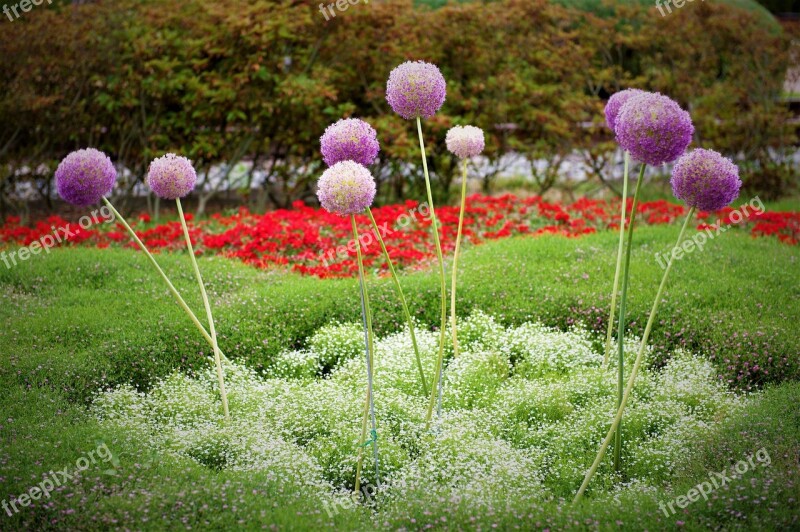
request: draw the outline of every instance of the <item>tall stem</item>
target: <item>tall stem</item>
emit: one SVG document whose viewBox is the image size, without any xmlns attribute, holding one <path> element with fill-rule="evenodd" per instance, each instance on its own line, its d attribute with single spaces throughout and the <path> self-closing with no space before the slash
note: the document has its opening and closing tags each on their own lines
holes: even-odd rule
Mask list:
<svg viewBox="0 0 800 532">
<path fill-rule="evenodd" d="M 627 294 L 629 282 L 630 262 L 634 225 L 636 217 L 636 211 L 646 165 L 643 163 L 640 170 L 633 199 L 628 231 L 622 282 L 622 288 L 618 328 L 618 406 L 622 404 L 623 398 L 624 376 L 624 348 L 625 326 Z M 620 463 L 622 439 L 621 434 L 621 421 L 616 432 L 614 454 L 614 470 L 620 471 Z"/>
<path fill-rule="evenodd" d="M 441 379 L 443 367 L 444 350 L 447 316 L 447 304 L 445 270 L 444 262 L 439 235 L 438 224 L 435 211 L 428 169 L 423 135 L 421 125 L 421 119 L 417 116 L 417 127 L 421 152 L 427 195 L 431 213 L 432 231 L 436 248 L 440 272 L 441 290 L 441 318 L 439 352 L 434 374 L 434 380 L 426 417 L 426 429 L 429 428 L 434 406 L 438 391 L 440 396 Z"/>
<path fill-rule="evenodd" d="M 367 432 L 367 427 L 369 416 L 369 406 L 371 395 L 370 390 L 367 389 L 363 411 L 362 420 L 362 428 L 361 435 L 359 440 L 357 465 L 354 492 L 359 494 L 360 488 L 360 481 L 363 464 L 363 446 L 366 440 Z"/>
<path fill-rule="evenodd" d="M 226 421 L 230 418 L 226 391 L 224 381 L 224 376 L 213 316 L 206 290 L 196 259 L 181 203 L 180 198 L 176 198 L 176 203 L 184 234 L 188 250 L 195 274 L 196 279 L 199 285 L 207 316 L 212 343 L 224 414 Z"/>
<path fill-rule="evenodd" d="M 121 214 L 115 209 L 108 199 L 104 197 L 103 199 L 105 203 L 114 214 L 116 218 L 125 228 L 129 233 L 134 241 L 145 254 L 167 285 L 179 305 L 190 318 L 192 322 L 213 349 L 213 341 L 210 335 L 205 328 L 199 321 L 194 313 L 189 307 L 145 245 Z M 226 356 L 220 351 L 221 356 Z"/>
<path fill-rule="evenodd" d="M 626 212 L 626 206 L 628 182 L 630 154 L 626 149 L 624 156 L 624 165 L 623 188 L 621 203 L 621 207 L 618 250 L 611 302 L 610 316 L 608 321 L 608 325 L 603 364 L 603 368 L 607 368 L 610 355 L 613 330 L 613 325 L 616 308 L 616 301 L 619 288 L 619 282 L 623 252 Z"/>
<path fill-rule="evenodd" d="M 375 464 L 376 482 L 376 486 L 380 488 L 379 457 L 377 435 L 377 428 L 374 401 L 373 374 L 373 345 L 371 323 L 371 318 L 368 297 L 366 291 L 366 287 L 361 247 L 354 215 L 351 215 L 351 223 L 354 239 L 356 244 L 360 291 L 361 300 L 362 320 L 364 328 L 365 352 L 368 386 L 368 404 L 370 412 L 372 429 L 371 433 L 372 435 L 371 444 L 373 448 L 373 455 Z"/>
<path fill-rule="evenodd" d="M 370 411 L 369 407 L 372 394 L 372 389 L 368 386 L 366 392 L 362 420 L 362 430 L 359 442 L 359 451 L 357 465 L 355 484 L 355 493 L 358 493 L 360 489 L 360 483 L 361 473 L 363 466 L 363 450 L 365 445 Z M 369 292 L 367 284 L 365 282 L 362 286 L 364 295 L 368 336 L 368 342 L 370 357 L 370 363 L 374 368 L 374 359 L 372 355 L 374 352 L 374 333 L 372 323 L 372 314 L 369 302 Z"/>
<path fill-rule="evenodd" d="M 604 456 L 612 438 L 621 422 L 624 409 L 628 401 L 641 365 L 649 337 L 661 300 L 664 289 L 673 263 L 672 257 L 670 257 L 656 295 L 633 367 L 624 393 L 623 400 L 619 406 L 616 415 L 608 432 L 592 465 L 586 474 L 583 482 L 572 503 L 579 502 Z M 688 213 L 678 237 L 676 249 L 681 246 L 686 229 L 695 212 L 693 206 Z"/>
<path fill-rule="evenodd" d="M 456 309 L 457 270 L 461 238 L 465 213 L 467 184 L 467 159 L 462 160 L 462 178 L 461 199 L 459 217 L 452 269 L 451 298 L 451 326 L 453 339 L 454 357 L 458 357 L 459 353 L 457 334 Z"/>
<path fill-rule="evenodd" d="M 414 325 L 408 308 L 407 301 L 405 297 L 396 272 L 376 221 L 370 208 L 368 206 L 367 212 L 380 245 L 393 280 L 404 311 L 411 338 L 414 351 L 423 389 L 423 395 L 427 395 L 428 391 L 425 375 L 421 360 L 415 333 Z"/>
</svg>

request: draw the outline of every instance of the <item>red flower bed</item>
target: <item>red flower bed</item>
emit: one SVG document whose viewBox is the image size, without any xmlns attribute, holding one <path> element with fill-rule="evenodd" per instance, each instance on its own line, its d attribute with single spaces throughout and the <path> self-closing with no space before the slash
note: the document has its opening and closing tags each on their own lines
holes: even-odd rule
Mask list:
<svg viewBox="0 0 800 532">
<path fill-rule="evenodd" d="M 283 209 L 257 215 L 243 208 L 231 215 L 216 214 L 192 226 L 191 233 L 198 253 L 213 253 L 237 259 L 259 268 L 284 268 L 304 274 L 325 277 L 351 276 L 356 274 L 355 251 L 349 220 L 297 202 L 290 210 Z M 519 235 L 559 234 L 568 237 L 577 237 L 598 231 L 618 228 L 618 202 L 582 199 L 570 204 L 549 203 L 538 197 L 521 198 L 513 195 L 487 196 L 474 195 L 469 197 L 464 227 L 464 240 L 472 244 Z M 398 267 L 427 267 L 436 257 L 431 237 L 428 207 L 413 200 L 373 209 L 377 224 L 392 258 Z M 84 228 L 55 215 L 30 227 L 20 225 L 19 218 L 9 217 L 0 229 L 0 244 L 27 246 L 47 235 L 67 230 L 72 234 L 60 245 L 117 246 L 136 248 L 120 223 L 100 224 Z M 740 218 L 731 207 L 716 213 L 698 213 L 698 229 L 715 228 L 720 225 L 738 225 L 756 237 L 774 236 L 784 243 L 795 245 L 800 241 L 800 213 L 784 212 L 759 212 L 751 209 Z M 153 225 L 146 213 L 130 220 L 142 240 L 152 250 L 183 250 L 185 245 L 179 221 Z M 651 225 L 671 223 L 686 213 L 685 207 L 663 201 L 643 202 L 637 209 L 638 222 Z M 380 248 L 367 217 L 360 215 L 357 219 L 363 243 L 366 247 L 365 264 L 375 269 L 386 269 Z M 459 212 L 455 205 L 436 208 L 441 224 L 443 251 L 452 253 Z"/>
</svg>

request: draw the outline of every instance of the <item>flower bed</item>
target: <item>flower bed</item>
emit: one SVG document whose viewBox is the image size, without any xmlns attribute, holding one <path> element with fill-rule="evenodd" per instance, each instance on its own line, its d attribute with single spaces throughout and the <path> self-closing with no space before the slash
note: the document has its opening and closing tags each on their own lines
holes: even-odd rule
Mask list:
<svg viewBox="0 0 800 532">
<path fill-rule="evenodd" d="M 213 253 L 240 260 L 258 268 L 288 268 L 298 273 L 323 277 L 354 276 L 357 272 L 355 250 L 345 248 L 352 237 L 348 220 L 298 202 L 289 210 L 283 209 L 257 215 L 244 208 L 233 214 L 214 214 L 207 220 L 199 221 L 190 229 L 199 252 Z M 473 195 L 468 199 L 464 227 L 464 238 L 472 244 L 520 235 L 556 234 L 573 237 L 618 227 L 618 202 L 582 199 L 570 204 L 551 203 L 535 196 L 523 198 L 512 195 L 492 196 Z M 430 226 L 426 207 L 413 200 L 405 203 L 374 208 L 373 212 L 393 260 L 398 267 L 423 267 L 436 257 L 430 237 Z M 736 210 L 729 207 L 717 213 L 698 213 L 698 230 L 721 223 L 723 227 L 739 225 L 755 237 L 774 237 L 787 244 L 796 245 L 800 242 L 800 212 L 753 212 L 742 222 L 736 225 L 730 215 Z M 144 213 L 132 224 L 146 245 L 152 250 L 182 250 L 185 245 L 179 220 L 154 225 Z M 65 227 L 69 222 L 54 215 L 29 227 L 20 225 L 20 218 L 10 217 L 0 229 L 0 241 L 6 245 L 28 245 L 53 231 L 51 227 Z M 103 224 L 84 229 L 71 224 L 71 245 L 136 247 L 119 224 Z M 651 225 L 672 223 L 686 213 L 685 206 L 664 201 L 643 202 L 637 210 L 640 223 Z M 439 206 L 436 211 L 441 225 L 443 250 L 450 252 L 454 245 L 458 216 L 458 206 Z M 365 265 L 378 269 L 385 268 L 378 243 L 373 239 L 365 248 Z M 359 225 L 366 228 L 370 225 L 366 216 L 358 216 Z"/>
<path fill-rule="evenodd" d="M 375 479 L 372 467 L 365 465 L 362 476 L 368 503 L 380 509 L 376 519 L 392 519 L 424 501 L 434 513 L 458 507 L 481 513 L 501 508 L 523 508 L 534 499 L 570 496 L 578 485 L 615 408 L 614 366 L 601 369 L 602 355 L 593 345 L 597 339 L 580 327 L 564 333 L 533 323 L 506 329 L 479 311 L 460 323 L 461 347 L 458 359 L 448 355 L 442 413 L 428 432 L 424 428 L 426 397 L 421 394 L 408 331 L 379 339 L 375 345 L 375 391 L 379 422 L 381 489 L 373 499 Z M 242 365 L 226 364 L 226 379 L 231 409 L 230 421 L 223 420 L 213 368 L 193 377 L 178 372 L 158 383 L 146 395 L 126 386 L 99 395 L 94 402 L 95 414 L 108 425 L 130 431 L 154 451 L 167 456 L 189 458 L 212 469 L 267 472 L 302 497 L 318 497 L 323 507 L 334 510 L 352 490 L 360 451 L 371 465 L 371 452 L 358 445 L 361 429 L 365 365 L 361 325 L 328 325 L 313 335 L 306 350 L 284 352 L 259 376 Z M 709 362 L 681 350 L 663 368 L 642 370 L 625 422 L 624 477 L 612 470 L 610 456 L 602 463 L 594 489 L 596 497 L 630 490 L 638 492 L 667 485 L 675 468 L 690 455 L 694 442 L 705 440 L 721 420 L 737 412 L 745 401 L 719 383 Z M 437 355 L 437 333 L 420 332 L 418 337 L 426 368 L 431 368 Z M 625 339 L 628 364 L 635 357 L 638 338 Z"/>
</svg>

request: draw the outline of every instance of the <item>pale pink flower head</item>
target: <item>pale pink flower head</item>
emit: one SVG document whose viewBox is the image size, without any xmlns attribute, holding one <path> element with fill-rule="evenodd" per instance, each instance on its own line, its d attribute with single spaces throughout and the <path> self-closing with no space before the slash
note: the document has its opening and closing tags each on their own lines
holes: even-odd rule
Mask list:
<svg viewBox="0 0 800 532">
<path fill-rule="evenodd" d="M 196 171 L 188 158 L 169 153 L 161 157 L 154 159 L 150 165 L 146 181 L 148 185 L 155 194 L 161 198 L 171 200 L 175 200 L 186 196 L 194 189 L 197 178 Z"/>
<path fill-rule="evenodd" d="M 446 145 L 448 150 L 459 158 L 465 159 L 479 155 L 483 150 L 485 146 L 484 134 L 483 130 L 474 126 L 469 125 L 465 126 L 455 126 L 448 131 L 446 137 Z"/>
<path fill-rule="evenodd" d="M 437 66 L 421 61 L 410 61 L 401 64 L 391 71 L 387 84 L 386 93 L 387 101 L 394 111 L 405 119 L 424 118 L 430 118 L 442 107 L 446 96 L 446 81 Z"/>
<path fill-rule="evenodd" d="M 376 186 L 373 176 L 365 166 L 352 161 L 341 161 L 328 168 L 319 179 L 317 195 L 323 208 L 330 212 L 344 216 L 356 214 L 364 212 L 372 203 L 376 194 Z"/>
<path fill-rule="evenodd" d="M 365 166 L 372 164 L 375 160 L 380 149 L 375 129 L 365 121 L 358 119 L 342 119 L 327 127 L 320 140 L 322 153 L 324 162 L 329 166 L 345 160 L 351 160 Z"/>
</svg>

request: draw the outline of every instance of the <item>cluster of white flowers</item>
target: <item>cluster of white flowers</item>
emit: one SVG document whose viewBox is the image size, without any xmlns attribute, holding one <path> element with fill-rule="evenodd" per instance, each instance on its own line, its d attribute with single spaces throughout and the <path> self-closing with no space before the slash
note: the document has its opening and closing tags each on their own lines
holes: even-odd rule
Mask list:
<svg viewBox="0 0 800 532">
<path fill-rule="evenodd" d="M 445 371 L 442 413 L 426 431 L 424 420 L 428 398 L 423 394 L 408 330 L 375 340 L 375 392 L 383 488 L 372 502 L 386 512 L 404 512 L 421 497 L 431 505 L 460 506 L 489 511 L 504 505 L 507 498 L 564 497 L 574 492 L 608 428 L 616 406 L 616 372 L 602 366 L 603 355 L 596 350 L 600 342 L 583 328 L 560 332 L 535 323 L 507 329 L 485 314 L 477 313 L 459 324 L 460 354 L 455 359 L 450 352 Z M 134 433 L 150 448 L 165 455 L 194 460 L 210 468 L 260 472 L 300 493 L 336 499 L 353 487 L 360 449 L 366 388 L 363 332 L 359 325 L 327 326 L 310 339 L 307 350 L 281 353 L 269 366 L 264 376 L 231 362 L 224 367 L 231 414 L 229 423 L 223 421 L 214 367 L 193 378 L 177 372 L 155 384 L 147 395 L 125 386 L 96 396 L 94 412 L 104 422 Z M 624 421 L 627 485 L 642 489 L 665 481 L 674 467 L 692 450 L 692 443 L 713 429 L 717 421 L 743 403 L 719 383 L 709 362 L 681 350 L 662 369 L 642 368 Z M 438 334 L 419 328 L 416 339 L 429 377 L 436 359 Z M 620 485 L 607 457 L 599 469 L 595 489 L 613 493 Z M 374 485 L 369 448 L 361 479 Z M 639 344 L 634 337 L 625 344 L 625 356 L 632 361 Z"/>
</svg>

